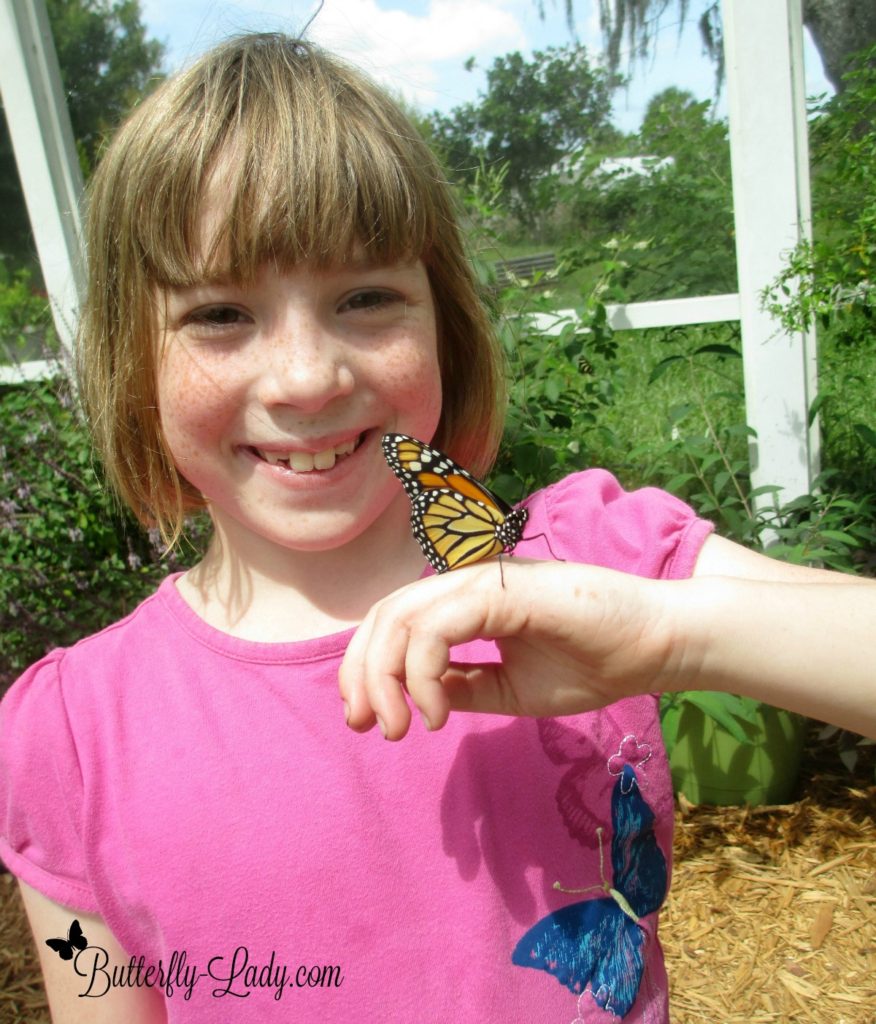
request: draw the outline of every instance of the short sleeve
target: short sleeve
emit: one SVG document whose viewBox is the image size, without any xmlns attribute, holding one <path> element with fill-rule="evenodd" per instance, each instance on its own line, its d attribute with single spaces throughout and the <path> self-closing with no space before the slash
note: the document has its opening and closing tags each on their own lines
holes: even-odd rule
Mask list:
<svg viewBox="0 0 876 1024">
<path fill-rule="evenodd" d="M 677 579 L 690 577 L 703 542 L 713 528 L 711 523 L 698 517 L 687 504 L 664 491 L 650 487 L 626 492 L 612 474 L 599 468 L 574 474 L 542 493 L 546 531 L 552 548 L 559 557 L 615 569 L 650 578 Z"/>
<path fill-rule="evenodd" d="M 21 676 L 0 702 L 0 857 L 14 875 L 53 901 L 84 911 L 96 912 L 98 908 L 87 879 L 82 837 L 83 789 L 81 771 L 64 701 L 59 669 L 64 652 L 57 651 L 37 663 Z"/>
</svg>

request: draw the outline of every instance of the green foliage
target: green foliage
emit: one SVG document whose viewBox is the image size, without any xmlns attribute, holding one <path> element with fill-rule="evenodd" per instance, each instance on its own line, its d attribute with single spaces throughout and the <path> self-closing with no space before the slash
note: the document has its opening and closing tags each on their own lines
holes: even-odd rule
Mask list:
<svg viewBox="0 0 876 1024">
<path fill-rule="evenodd" d="M 876 46 L 858 56 L 855 68 L 845 76 L 846 88 L 842 94 L 817 102 L 811 115 L 810 140 L 813 168 L 814 242 L 799 245 L 790 255 L 786 269 L 765 296 L 768 307 L 788 330 L 807 329 L 816 324 L 851 344 L 861 343 L 872 335 L 872 325 L 876 300 L 872 275 L 876 266 L 876 196 L 872 187 L 876 171 Z"/>
<path fill-rule="evenodd" d="M 788 332 L 817 328 L 819 352 L 819 414 L 829 463 L 840 475 L 844 487 L 876 491 L 876 420 L 873 413 L 873 395 L 876 384 L 874 325 L 876 321 L 876 195 L 873 188 L 876 173 L 876 46 L 860 55 L 853 70 L 845 76 L 844 92 L 815 106 L 810 131 L 813 166 L 814 241 L 799 245 L 789 256 L 785 270 L 764 294 L 765 306 Z"/>
<path fill-rule="evenodd" d="M 708 330 L 713 339 L 703 344 L 704 331 L 688 332 L 676 330 L 656 333 L 660 344 L 671 351 L 655 364 L 649 378 L 652 385 L 668 375 L 677 375 L 684 401 L 668 405 L 664 430 L 632 449 L 631 456 L 641 480 L 653 482 L 686 499 L 700 514 L 712 520 L 723 535 L 785 561 L 825 567 L 854 574 L 863 571 L 862 552 L 876 550 L 876 493 L 860 486 L 850 489 L 837 470 L 825 470 L 814 484 L 813 493 L 784 501 L 773 486 L 752 489 L 747 448 L 751 431 L 745 424 L 740 355 L 734 336 L 737 328 L 729 325 Z M 876 447 L 871 454 L 871 467 L 876 463 Z"/>
<path fill-rule="evenodd" d="M 746 426 L 738 324 L 614 334 L 608 327 L 604 302 L 613 296 L 612 277 L 624 268 L 614 259 L 603 261 L 603 273 L 573 315 L 555 321 L 555 332 L 548 335 L 520 306 L 528 296 L 527 313 L 556 306 L 550 292 L 535 296 L 510 290 L 503 297 L 513 313 L 502 322 L 503 339 L 511 365 L 511 407 L 496 479 L 500 493 L 517 496 L 592 464 L 611 468 L 627 486 L 658 485 L 686 500 L 724 536 L 783 560 L 854 573 L 868 571 L 866 552 L 876 551 L 876 490 L 861 486 L 876 468 L 876 439 L 863 432 L 859 440 L 870 447 L 869 461 L 859 464 L 860 476 L 856 488 L 837 470 L 823 471 L 812 494 L 784 500 L 773 486 L 753 489 L 749 467 L 750 429 Z M 826 449 L 826 457 L 842 454 Z"/>
<path fill-rule="evenodd" d="M 161 77 L 160 67 L 164 51 L 163 43 L 147 38 L 139 0 L 47 0 L 47 9 L 66 93 L 73 130 L 87 174 L 93 166 L 104 138 L 111 133 L 135 103 L 151 89 Z"/>
<path fill-rule="evenodd" d="M 620 301 L 717 293 L 736 290 L 734 229 L 727 122 L 712 117 L 710 102 L 696 102 L 690 94 L 670 88 L 651 100 L 638 139 L 628 141 L 625 154 L 592 150 L 582 163 L 576 179 L 558 187 L 558 207 L 575 239 L 573 247 L 582 261 L 607 239 L 615 239 L 618 259 L 624 262 L 624 275 L 616 277 L 615 286 L 623 288 Z M 612 173 L 603 171 L 603 156 L 640 157 L 645 173 L 634 173 L 621 163 Z"/>
<path fill-rule="evenodd" d="M 592 438 L 599 434 L 602 412 L 613 404 L 612 378 L 617 358 L 617 346 L 606 316 L 604 298 L 610 285 L 610 260 L 585 292 L 577 295 L 577 308 L 558 316 L 554 284 L 561 286 L 572 271 L 564 265 L 550 275 L 546 290 L 513 285 L 497 291 L 493 269 L 476 255 L 475 264 L 486 287 L 509 368 L 509 399 L 503 440 L 491 481 L 499 493 L 514 499 L 593 463 Z M 492 214 L 503 207 L 484 202 L 501 188 L 501 178 L 488 171 L 480 180 L 480 187 L 467 191 L 465 201 L 470 231 L 483 251 L 496 243 Z"/>
<path fill-rule="evenodd" d="M 533 332 L 532 311 L 505 321 L 501 326 L 501 338 L 512 369 L 510 400 L 503 445 L 495 473 L 498 490 L 509 495 L 522 495 L 590 464 L 591 457 L 586 434 L 598 427 L 600 410 L 613 401 L 610 372 L 600 372 L 616 360 L 616 345 L 606 321 L 604 306 L 594 299 L 576 315 L 557 320 L 550 335 Z M 536 304 L 550 305 L 549 294 Z"/>
<path fill-rule="evenodd" d="M 527 220 L 533 205 L 543 205 L 538 196 L 540 183 L 562 156 L 616 134 L 610 125 L 611 95 L 619 80 L 599 68 L 591 67 L 586 49 L 579 44 L 537 51 L 529 61 L 518 52 L 497 58 L 487 72 L 486 93 L 479 97 L 479 102 L 462 105 L 446 116 L 436 113 L 430 115 L 431 138 L 449 167 L 462 181 L 471 182 L 473 173 L 482 163 L 506 165 L 508 194 L 517 214 Z"/>
<path fill-rule="evenodd" d="M 0 687 L 11 682 L 15 675 L 50 648 L 69 644 L 119 618 L 155 587 L 156 582 L 178 563 L 162 556 L 158 537 L 144 535 L 131 519 L 122 515 L 106 492 L 93 463 L 89 441 L 75 411 L 68 386 L 43 382 L 0 391 L 0 458 L 3 468 L 0 480 Z"/>
<path fill-rule="evenodd" d="M 761 703 L 753 699 L 729 694 L 718 691 L 685 691 L 661 695 L 660 706 L 661 729 L 668 754 L 673 750 L 678 739 L 681 725 L 682 712 L 686 704 L 694 705 L 716 724 L 726 731 L 741 745 L 749 745 L 752 741 L 752 733 L 744 728 L 746 724 L 754 726 L 758 723 L 758 714 Z"/>
<path fill-rule="evenodd" d="M 30 272 L 24 268 L 11 273 L 0 261 L 0 364 L 13 364 L 29 359 L 42 358 L 46 350 L 54 351 L 57 347 L 48 304 L 46 297 L 33 290 Z"/>
</svg>

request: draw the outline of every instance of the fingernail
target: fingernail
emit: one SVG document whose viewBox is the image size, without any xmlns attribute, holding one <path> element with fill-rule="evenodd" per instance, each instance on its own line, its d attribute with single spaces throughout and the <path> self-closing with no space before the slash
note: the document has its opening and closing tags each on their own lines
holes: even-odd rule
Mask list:
<svg viewBox="0 0 876 1024">
<path fill-rule="evenodd" d="M 380 730 L 385 740 L 387 737 L 387 732 L 386 727 L 383 721 L 379 716 L 375 716 Z"/>
<path fill-rule="evenodd" d="M 432 727 L 429 719 L 424 712 L 420 711 L 420 716 L 423 724 L 427 731 L 432 731 Z"/>
<path fill-rule="evenodd" d="M 348 703 L 345 701 L 343 701 L 343 710 L 345 722 L 349 726 L 350 714 L 350 709 Z"/>
</svg>

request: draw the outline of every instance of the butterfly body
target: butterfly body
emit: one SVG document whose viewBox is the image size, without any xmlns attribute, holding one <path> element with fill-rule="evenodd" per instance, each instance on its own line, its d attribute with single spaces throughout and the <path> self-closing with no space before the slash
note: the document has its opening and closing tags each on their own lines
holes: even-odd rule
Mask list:
<svg viewBox="0 0 876 1024">
<path fill-rule="evenodd" d="M 444 453 L 414 438 L 401 434 L 386 434 L 382 440 L 384 454 L 390 467 L 402 483 L 412 502 L 411 523 L 414 535 L 435 572 L 442 573 L 513 549 L 520 540 L 528 517 L 527 509 L 514 509 Z"/>
</svg>

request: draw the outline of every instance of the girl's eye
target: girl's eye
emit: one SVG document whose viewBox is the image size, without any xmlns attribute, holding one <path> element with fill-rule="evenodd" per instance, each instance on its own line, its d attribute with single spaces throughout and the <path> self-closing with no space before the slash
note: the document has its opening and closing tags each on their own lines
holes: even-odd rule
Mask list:
<svg viewBox="0 0 876 1024">
<path fill-rule="evenodd" d="M 378 289 L 370 289 L 358 292 L 349 297 L 342 303 L 340 308 L 342 312 L 348 310 L 354 311 L 361 310 L 367 311 L 372 310 L 380 310 L 400 301 L 400 297 L 396 292 Z"/>
<path fill-rule="evenodd" d="M 248 317 L 238 308 L 232 306 L 216 304 L 218 305 L 203 307 L 193 311 L 186 316 L 186 323 L 207 327 L 221 328 L 248 321 Z"/>
</svg>

